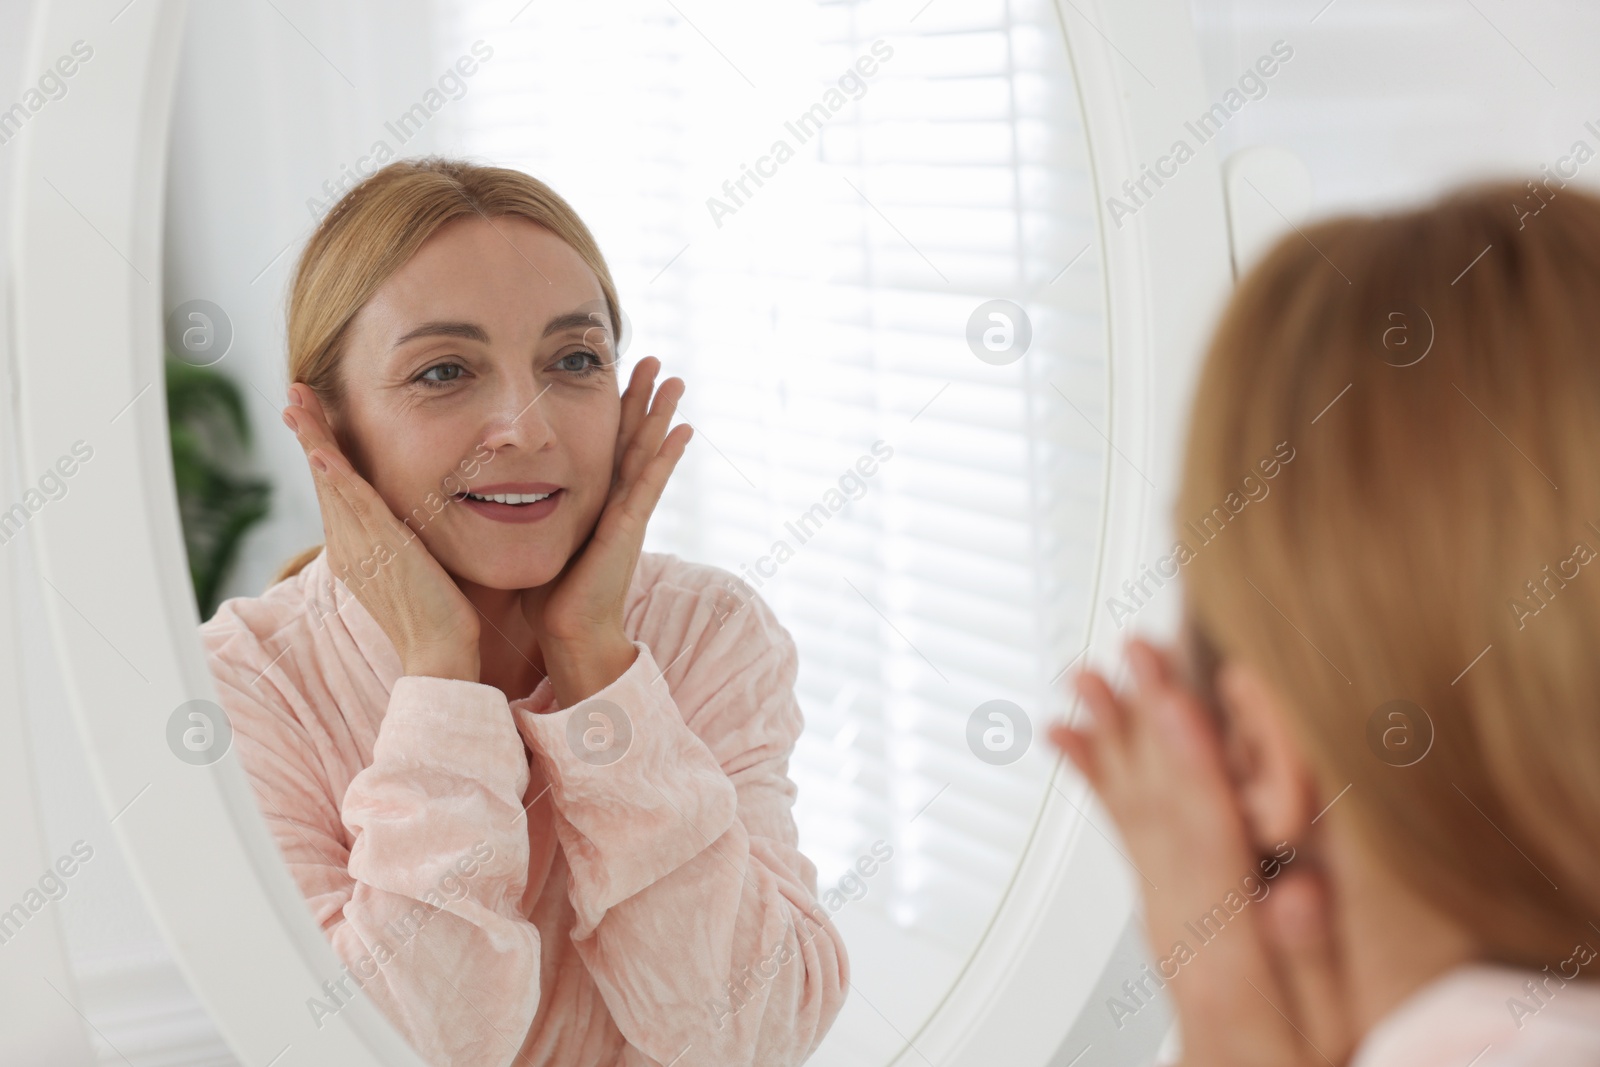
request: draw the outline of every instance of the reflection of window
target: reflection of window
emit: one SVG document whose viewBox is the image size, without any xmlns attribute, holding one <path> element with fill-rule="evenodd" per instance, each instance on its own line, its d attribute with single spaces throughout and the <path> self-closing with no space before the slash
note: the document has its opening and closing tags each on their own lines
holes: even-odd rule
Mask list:
<svg viewBox="0 0 1600 1067">
<path fill-rule="evenodd" d="M 1026 842 L 1052 763 L 1036 734 L 1065 708 L 1052 681 L 1083 644 L 1106 480 L 1106 368 L 1099 268 L 1077 102 L 1059 24 L 1048 6 L 1022 5 L 1023 16 L 961 3 L 788 5 L 776 14 L 729 3 L 608 3 L 603 17 L 578 5 L 529 7 L 505 30 L 505 4 L 450 0 L 445 50 L 484 36 L 496 54 L 458 111 L 466 152 L 543 176 L 579 209 L 607 254 L 635 332 L 628 359 L 654 353 L 690 384 L 683 410 L 699 434 L 658 511 L 649 546 L 748 575 L 798 641 L 807 729 L 792 764 L 802 842 L 825 893 L 881 838 L 894 852 L 835 913 L 851 949 L 855 993 L 883 1013 L 841 1018 L 826 1062 L 882 1062 L 930 1013 L 986 929 Z M 1037 742 L 1019 762 L 999 767 L 976 758 L 967 743 L 970 714 L 989 699 L 1010 699 L 1030 714 Z M 1001 297 L 1026 307 L 1034 335 L 1027 358 L 1000 366 L 979 359 L 967 343 L 968 321 L 980 304 Z"/>
</svg>

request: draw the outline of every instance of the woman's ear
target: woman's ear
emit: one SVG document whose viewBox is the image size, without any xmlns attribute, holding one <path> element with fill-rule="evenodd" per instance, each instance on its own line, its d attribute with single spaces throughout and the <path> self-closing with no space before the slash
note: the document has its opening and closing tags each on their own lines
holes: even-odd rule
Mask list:
<svg viewBox="0 0 1600 1067">
<path fill-rule="evenodd" d="M 1228 725 L 1225 740 L 1228 761 L 1254 845 L 1267 850 L 1281 842 L 1302 840 L 1310 827 L 1316 795 L 1316 779 L 1289 726 L 1289 710 L 1280 695 L 1252 665 L 1231 658 L 1224 661 L 1217 671 L 1216 691 Z"/>
</svg>

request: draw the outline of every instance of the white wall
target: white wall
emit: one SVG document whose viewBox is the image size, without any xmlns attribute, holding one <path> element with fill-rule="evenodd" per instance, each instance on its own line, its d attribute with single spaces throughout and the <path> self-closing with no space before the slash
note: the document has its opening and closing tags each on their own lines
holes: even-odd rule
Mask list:
<svg viewBox="0 0 1600 1067">
<path fill-rule="evenodd" d="M 1275 144 L 1295 150 L 1311 169 L 1314 185 L 1313 214 L 1405 204 L 1460 181 L 1487 176 L 1538 175 L 1540 163 L 1552 164 L 1580 138 L 1600 150 L 1600 137 L 1584 129 L 1586 119 L 1600 127 L 1600 69 L 1593 61 L 1593 45 L 1600 37 L 1600 7 L 1556 0 L 1399 0 L 1192 0 L 1208 85 L 1215 99 L 1278 38 L 1294 48 L 1294 56 L 1269 82 L 1267 96 L 1246 106 L 1222 129 L 1222 151 L 1258 144 Z M 1600 161 L 1580 171 L 1580 182 L 1595 183 Z"/>
<path fill-rule="evenodd" d="M 321 521 L 302 450 L 280 419 L 287 381 L 284 312 L 296 258 L 316 225 L 307 201 L 328 202 L 323 182 L 339 183 L 380 138 L 409 155 L 427 153 L 448 142 L 452 100 L 403 147 L 384 125 L 415 103 L 436 81 L 449 60 L 435 54 L 430 0 L 275 0 L 275 4 L 191 2 L 190 24 L 176 97 L 168 197 L 163 301 L 168 310 L 189 299 L 207 299 L 223 307 L 235 329 L 234 347 L 216 366 L 242 386 L 254 431 L 256 461 L 277 486 L 270 515 L 249 534 L 223 596 L 258 596 L 285 560 L 322 539 Z"/>
</svg>

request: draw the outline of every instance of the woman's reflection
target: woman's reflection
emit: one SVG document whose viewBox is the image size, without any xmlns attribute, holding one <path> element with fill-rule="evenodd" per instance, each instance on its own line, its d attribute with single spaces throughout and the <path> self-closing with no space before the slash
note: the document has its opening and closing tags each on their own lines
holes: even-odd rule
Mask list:
<svg viewBox="0 0 1600 1067">
<path fill-rule="evenodd" d="M 839 935 L 816 898 L 816 868 L 798 849 L 788 760 L 802 726 L 793 642 L 765 604 L 726 571 L 640 550 L 646 523 L 689 438 L 688 426 L 669 427 L 683 382 L 654 383 L 659 361 L 642 359 L 619 396 L 616 345 L 619 305 L 607 267 L 586 226 L 550 188 L 523 173 L 437 159 L 394 162 L 350 191 L 324 219 L 300 257 L 288 308 L 290 403 L 284 416 L 307 450 L 327 542 L 293 561 L 261 597 L 228 599 L 200 630 L 249 776 L 283 855 L 345 967 L 305 1001 L 319 1027 L 364 989 L 428 1062 L 441 1065 L 800 1064 L 821 1041 L 843 1002 L 849 966 Z"/>
</svg>

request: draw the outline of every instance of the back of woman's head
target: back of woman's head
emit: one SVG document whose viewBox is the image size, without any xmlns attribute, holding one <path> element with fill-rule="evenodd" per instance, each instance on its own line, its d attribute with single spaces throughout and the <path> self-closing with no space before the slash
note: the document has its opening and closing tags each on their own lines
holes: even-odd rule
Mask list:
<svg viewBox="0 0 1600 1067">
<path fill-rule="evenodd" d="M 298 259 L 287 308 L 288 381 L 307 384 L 327 412 L 338 414 L 344 402 L 344 385 L 339 366 L 352 320 L 374 292 L 440 228 L 457 219 L 520 217 L 546 227 L 574 249 L 596 276 L 607 304 L 613 336 L 621 336 L 620 305 L 605 259 L 588 229 L 570 205 L 545 183 L 520 171 L 434 156 L 391 162 L 350 189 L 323 217 Z M 274 579 L 279 582 L 299 572 L 321 549 L 319 544 L 288 561 Z"/>
<path fill-rule="evenodd" d="M 1567 958 L 1600 908 L 1600 566 L 1600 250 L 1600 200 L 1571 187 L 1544 189 L 1541 212 L 1524 185 L 1496 182 L 1467 188 L 1419 210 L 1327 221 L 1284 236 L 1241 283 L 1221 321 L 1200 376 L 1175 520 L 1194 553 L 1184 568 L 1188 613 L 1203 646 L 1254 664 L 1284 697 L 1293 730 L 1329 800 L 1341 791 L 1363 845 L 1411 887 L 1473 933 L 1490 959 L 1537 968 Z M 1284 442 L 1289 463 L 1259 467 Z M 1274 471 L 1268 495 L 1261 495 L 1263 469 Z"/>
</svg>

